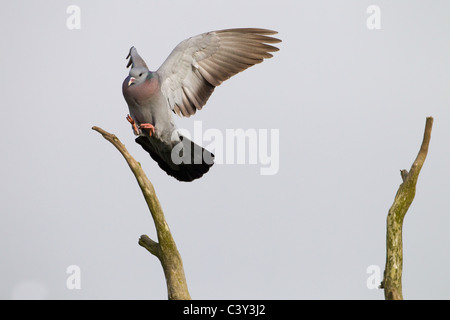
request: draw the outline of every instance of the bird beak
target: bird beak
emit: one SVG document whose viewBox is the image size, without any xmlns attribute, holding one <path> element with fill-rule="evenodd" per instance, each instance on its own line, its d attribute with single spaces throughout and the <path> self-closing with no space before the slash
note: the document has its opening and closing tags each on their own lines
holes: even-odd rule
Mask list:
<svg viewBox="0 0 450 320">
<path fill-rule="evenodd" d="M 136 79 L 134 77 L 130 77 L 130 79 L 128 83 L 128 86 L 132 85 L 135 81 Z"/>
</svg>

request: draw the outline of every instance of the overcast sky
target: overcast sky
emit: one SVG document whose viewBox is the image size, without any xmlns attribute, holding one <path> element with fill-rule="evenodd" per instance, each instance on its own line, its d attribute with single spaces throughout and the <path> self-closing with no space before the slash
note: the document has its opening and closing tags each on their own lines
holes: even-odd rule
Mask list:
<svg viewBox="0 0 450 320">
<path fill-rule="evenodd" d="M 429 153 L 418 182 L 416 197 L 405 218 L 403 291 L 405 299 L 450 299 L 450 196 L 450 3 L 446 1 L 265 1 L 29 1 L 4 1 L 0 16 L 2 49 L 0 53 L 3 116 L 0 120 L 2 154 L 0 170 L 0 298 L 93 299 L 167 299 L 166 285 L 159 261 L 136 243 L 141 233 L 156 238 L 152 220 L 135 179 L 119 152 L 90 127 L 95 125 L 116 134 L 142 165 L 154 185 L 184 263 L 190 294 L 196 299 L 384 299 L 382 290 L 368 288 L 368 267 L 384 271 L 386 216 L 401 180 L 399 169 L 409 169 L 419 150 L 427 115 L 435 118 Z M 262 163 L 250 164 L 216 164 L 204 177 L 191 183 L 182 183 L 165 174 L 137 143 L 126 119 L 128 109 L 121 92 L 121 83 L 128 73 L 125 57 L 134 45 L 152 70 L 156 70 L 179 42 L 191 36 L 208 31 L 236 27 L 258 27 L 276 30 L 283 41 L 274 57 L 234 77 L 216 89 L 204 109 L 189 119 L 176 119 L 178 126 L 193 131 L 195 121 L 201 121 L 203 131 L 244 129 L 260 133 L 276 131 L 280 134 L 268 148 L 279 148 L 279 170 L 273 175 L 261 175 Z M 67 288 L 68 266 L 79 266 L 81 289 Z M 380 10 L 380 29 L 368 29 L 369 5 L 377 5 Z M 68 29 L 69 5 L 80 7 L 80 29 Z M 207 147 L 208 141 L 197 141 Z"/>
</svg>

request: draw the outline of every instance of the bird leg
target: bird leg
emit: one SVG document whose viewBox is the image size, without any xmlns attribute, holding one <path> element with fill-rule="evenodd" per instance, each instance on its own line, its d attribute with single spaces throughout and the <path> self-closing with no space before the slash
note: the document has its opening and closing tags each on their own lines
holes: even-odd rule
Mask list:
<svg viewBox="0 0 450 320">
<path fill-rule="evenodd" d="M 152 136 L 155 132 L 155 127 L 151 124 L 147 123 L 143 123 L 138 126 L 130 115 L 127 115 L 126 119 L 131 124 L 135 135 L 139 135 L 141 134 L 141 130 L 139 129 L 145 129 L 149 130 L 149 135 Z"/>
<path fill-rule="evenodd" d="M 135 135 L 140 135 L 140 131 L 137 126 L 135 122 L 130 115 L 127 115 L 126 120 L 127 118 L 127 120 L 132 126 L 133 131 Z"/>
<path fill-rule="evenodd" d="M 145 129 L 149 130 L 149 136 L 152 136 L 155 132 L 155 127 L 151 124 L 147 123 L 143 123 L 139 125 L 139 129 Z"/>
</svg>

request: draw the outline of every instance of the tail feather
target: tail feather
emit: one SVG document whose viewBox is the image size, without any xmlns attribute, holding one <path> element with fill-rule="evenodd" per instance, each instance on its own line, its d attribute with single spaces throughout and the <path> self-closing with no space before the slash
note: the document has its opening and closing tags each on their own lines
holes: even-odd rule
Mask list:
<svg viewBox="0 0 450 320">
<path fill-rule="evenodd" d="M 173 147 L 165 144 L 154 138 L 143 136 L 139 136 L 135 141 L 145 150 L 149 153 L 152 159 L 156 161 L 161 169 L 165 171 L 169 175 L 180 181 L 190 182 L 201 177 L 207 172 L 214 163 L 214 156 L 212 153 L 196 144 L 190 140 L 180 135 L 181 142 Z"/>
</svg>

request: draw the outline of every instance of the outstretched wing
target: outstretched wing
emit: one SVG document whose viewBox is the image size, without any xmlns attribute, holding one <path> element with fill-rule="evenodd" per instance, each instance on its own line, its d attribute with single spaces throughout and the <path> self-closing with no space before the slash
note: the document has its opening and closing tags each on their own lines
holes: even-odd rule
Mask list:
<svg viewBox="0 0 450 320">
<path fill-rule="evenodd" d="M 272 58 L 271 52 L 280 50 L 270 44 L 282 42 L 280 39 L 269 36 L 278 33 L 272 30 L 252 28 L 243 28 L 241 29 L 229 29 L 209 32 L 192 37 L 180 43 L 173 51 L 157 71 L 160 78 L 162 92 L 167 99 L 171 109 L 181 116 L 189 117 L 204 106 L 215 88 L 230 77 L 256 64 L 260 63 L 266 58 Z"/>
</svg>

